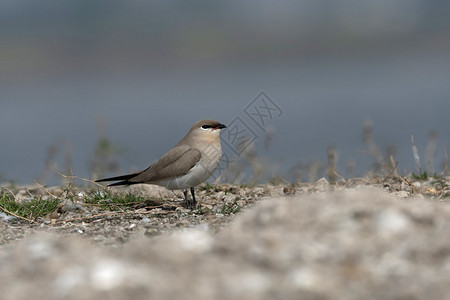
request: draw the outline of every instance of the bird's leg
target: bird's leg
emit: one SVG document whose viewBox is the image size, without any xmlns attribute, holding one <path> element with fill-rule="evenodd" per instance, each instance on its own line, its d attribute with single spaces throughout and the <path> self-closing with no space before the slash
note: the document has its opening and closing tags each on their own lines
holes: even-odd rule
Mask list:
<svg viewBox="0 0 450 300">
<path fill-rule="evenodd" d="M 194 192 L 194 188 L 192 186 L 190 189 L 192 197 L 192 199 L 189 199 L 187 195 L 187 189 L 185 189 L 183 190 L 184 198 L 184 206 L 191 209 L 196 207 L 196 201 Z"/>
<path fill-rule="evenodd" d="M 195 207 L 197 202 L 195 197 L 194 188 L 195 187 L 191 187 L 190 190 L 192 197 L 193 202 L 193 206 Z"/>
</svg>

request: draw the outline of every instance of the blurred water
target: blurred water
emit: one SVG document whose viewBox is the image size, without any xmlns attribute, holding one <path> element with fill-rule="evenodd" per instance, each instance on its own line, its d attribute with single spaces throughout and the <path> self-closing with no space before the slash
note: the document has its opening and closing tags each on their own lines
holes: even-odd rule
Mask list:
<svg viewBox="0 0 450 300">
<path fill-rule="evenodd" d="M 45 168 L 45 158 L 49 147 L 58 137 L 70 142 L 74 175 L 89 177 L 87 165 L 93 154 L 94 145 L 99 136 L 95 121 L 100 116 L 107 120 L 107 136 L 125 149 L 119 160 L 121 169 L 126 172 L 131 168 L 144 168 L 175 144 L 186 132 L 194 121 L 204 118 L 214 118 L 226 124 L 239 115 L 258 135 L 257 149 L 260 154 L 268 157 L 270 165 L 278 165 L 284 172 L 298 162 L 326 161 L 326 147 L 332 145 L 338 150 L 340 171 L 345 176 L 345 165 L 349 159 L 355 160 L 358 176 L 367 172 L 373 159 L 367 155 L 362 138 L 362 127 L 366 119 L 373 119 L 375 139 L 382 151 L 389 145 L 396 145 L 400 172 L 416 171 L 411 151 L 410 133 L 414 133 L 420 153 L 424 154 L 428 134 L 432 129 L 438 132 L 438 146 L 434 169 L 441 170 L 439 163 L 444 160 L 443 149 L 450 146 L 450 84 L 450 52 L 445 49 L 424 48 L 419 50 L 373 55 L 369 57 L 316 57 L 296 61 L 290 60 L 254 64 L 248 63 L 180 69 L 159 69 L 143 72 L 80 72 L 62 76 L 45 76 L 31 80 L 2 85 L 0 92 L 0 173 L 3 178 L 27 184 L 39 176 Z M 264 134 L 242 111 L 260 91 L 265 91 L 284 113 L 270 122 L 275 130 L 272 146 L 267 150 L 261 144 Z M 62 170 L 64 158 L 64 148 L 56 159 Z M 235 155 L 227 150 L 231 158 Z"/>
<path fill-rule="evenodd" d="M 70 158 L 75 176 L 90 177 L 88 163 L 93 160 L 96 142 L 104 136 L 120 148 L 119 165 L 122 171 L 144 168 L 175 144 L 195 121 L 205 118 L 213 118 L 228 124 L 237 117 L 255 132 L 257 154 L 267 157 L 268 173 L 286 172 L 299 162 L 304 165 L 319 160 L 326 166 L 326 148 L 332 144 L 338 151 L 339 172 L 344 176 L 347 161 L 354 160 L 358 176 L 368 171 L 373 161 L 362 140 L 363 123 L 370 118 L 374 124 L 374 139 L 383 153 L 391 144 L 396 146 L 399 172 L 415 171 L 410 139 L 413 132 L 425 168 L 428 163 L 423 161 L 428 134 L 435 129 L 438 135 L 437 153 L 431 168 L 440 172 L 445 148 L 450 144 L 449 100 L 450 90 L 450 3 L 444 0 L 358 1 L 231 1 L 204 1 L 193 3 L 170 1 L 89 1 L 85 0 L 64 2 L 21 0 L 0 1 L 0 181 L 11 179 L 20 183 L 29 183 L 42 174 L 47 164 L 52 163 L 55 170 L 64 170 L 65 161 Z M 284 113 L 270 120 L 268 129 L 276 131 L 269 149 L 264 148 L 264 132 L 243 111 L 261 91 L 265 91 Z M 47 178 L 47 183 L 58 183 L 57 176 Z M 237 157 L 230 149 L 225 148 L 231 160 Z M 106 120 L 106 127 L 97 120 Z"/>
</svg>

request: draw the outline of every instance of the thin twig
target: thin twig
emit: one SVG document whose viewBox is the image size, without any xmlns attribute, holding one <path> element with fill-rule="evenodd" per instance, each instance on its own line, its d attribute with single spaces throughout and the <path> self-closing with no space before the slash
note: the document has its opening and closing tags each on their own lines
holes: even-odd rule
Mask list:
<svg viewBox="0 0 450 300">
<path fill-rule="evenodd" d="M 69 219 L 58 220 L 56 223 L 62 223 L 76 221 L 80 221 L 84 220 L 93 219 L 106 216 L 115 216 L 121 214 L 123 214 L 123 212 L 119 211 L 115 212 L 110 212 L 96 215 L 81 217 Z"/>
<path fill-rule="evenodd" d="M 441 173 L 441 176 L 445 176 L 447 173 L 448 165 L 449 161 L 449 157 L 448 155 L 446 146 L 444 146 L 444 153 L 445 159 L 443 163 L 443 169 Z"/>
<path fill-rule="evenodd" d="M 12 212 L 11 212 L 2 206 L 0 204 L 0 209 L 1 209 L 5 212 L 20 219 L 28 221 L 32 223 L 36 223 L 36 222 L 30 219 L 28 219 L 24 217 L 18 215 Z M 15 202 L 17 202 L 17 199 L 14 193 L 9 189 L 5 187 L 1 187 L 10 193 L 14 199 Z"/>
<path fill-rule="evenodd" d="M 31 193 L 28 189 L 25 189 L 25 190 L 28 195 L 29 196 L 33 198 L 34 198 L 34 195 L 32 194 Z"/>
<path fill-rule="evenodd" d="M 53 194 L 46 188 L 44 186 L 40 184 L 35 180 L 34 181 L 34 182 L 37 186 L 43 190 L 51 196 L 57 198 L 58 198 L 57 196 Z"/>
<path fill-rule="evenodd" d="M 414 191 L 415 190 L 420 192 L 420 189 L 415 186 L 408 180 L 401 176 L 400 175 L 400 179 L 406 183 L 407 185 L 411 187 L 412 191 L 413 193 Z"/>
<path fill-rule="evenodd" d="M 421 174 L 422 172 L 421 164 L 420 159 L 419 153 L 414 141 L 414 136 L 411 132 L 411 140 L 413 156 L 418 170 L 418 173 Z"/>
<path fill-rule="evenodd" d="M 151 211 L 140 212 L 140 211 L 133 212 L 119 211 L 115 211 L 117 212 L 112 212 L 94 215 L 92 216 L 88 216 L 69 219 L 58 220 L 54 223 L 56 224 L 67 223 L 67 222 L 80 221 L 92 219 L 95 219 L 108 216 L 119 216 L 117 215 L 133 216 L 133 214 L 143 215 L 146 214 L 164 214 L 175 213 L 178 211 L 161 211 L 157 212 Z M 154 207 L 149 206 L 149 208 L 159 208 L 162 206 L 152 206 Z"/>
<path fill-rule="evenodd" d="M 390 161 L 392 165 L 392 169 L 390 173 L 386 176 L 388 177 L 392 175 L 395 177 L 399 177 L 398 170 L 397 172 L 398 161 L 394 161 L 394 159 L 392 155 L 390 157 Z"/>
<path fill-rule="evenodd" d="M 16 202 L 17 200 L 17 199 L 14 193 L 9 189 L 5 187 L 1 187 L 10 193 L 13 197 Z"/>
<path fill-rule="evenodd" d="M 8 210 L 0 205 L 0 209 L 4 211 L 6 213 L 18 218 L 32 223 L 36 223 L 35 221 L 18 215 Z"/>
<path fill-rule="evenodd" d="M 85 182 L 91 183 L 97 185 L 99 187 L 106 188 L 105 186 L 98 183 L 92 180 L 88 179 L 87 179 L 73 175 L 66 175 L 59 172 L 58 173 L 59 175 L 65 178 L 73 179 L 77 179 L 81 180 Z"/>
</svg>

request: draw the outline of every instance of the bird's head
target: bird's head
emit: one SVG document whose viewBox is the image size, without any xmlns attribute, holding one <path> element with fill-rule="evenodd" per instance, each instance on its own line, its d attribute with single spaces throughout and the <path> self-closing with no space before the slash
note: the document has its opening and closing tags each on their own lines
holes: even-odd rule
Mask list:
<svg viewBox="0 0 450 300">
<path fill-rule="evenodd" d="M 207 120 L 201 120 L 197 122 L 193 125 L 188 133 L 184 139 L 189 142 L 202 143 L 211 143 L 215 144 L 220 142 L 220 133 L 222 129 L 226 128 L 226 126 L 218 121 L 206 119 Z"/>
</svg>

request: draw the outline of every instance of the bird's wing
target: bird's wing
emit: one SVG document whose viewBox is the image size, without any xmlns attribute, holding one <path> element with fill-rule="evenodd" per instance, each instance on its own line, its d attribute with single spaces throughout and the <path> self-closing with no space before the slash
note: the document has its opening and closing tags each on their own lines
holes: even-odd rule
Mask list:
<svg viewBox="0 0 450 300">
<path fill-rule="evenodd" d="M 144 183 L 148 183 L 174 177 L 180 176 L 186 174 L 194 165 L 198 163 L 201 157 L 200 151 L 192 148 L 187 145 L 180 145 L 173 148 L 165 154 L 156 162 L 148 168 L 135 176 L 127 180 L 127 184 Z"/>
</svg>

